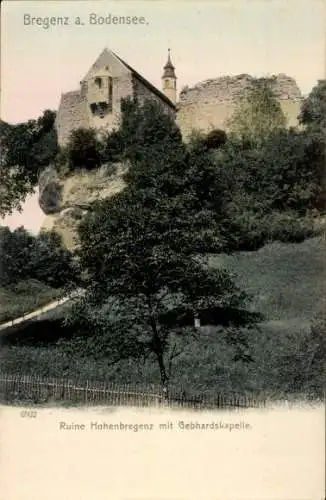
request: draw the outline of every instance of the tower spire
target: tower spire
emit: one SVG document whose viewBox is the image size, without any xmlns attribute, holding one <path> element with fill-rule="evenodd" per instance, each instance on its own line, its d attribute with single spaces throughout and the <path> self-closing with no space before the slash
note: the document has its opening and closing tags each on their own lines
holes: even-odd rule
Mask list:
<svg viewBox="0 0 326 500">
<path fill-rule="evenodd" d="M 172 63 L 171 58 L 171 50 L 172 49 L 168 48 L 168 56 L 167 61 L 163 69 L 162 81 L 164 94 L 175 104 L 176 102 L 176 92 L 177 94 L 176 86 L 176 82 L 177 78 L 175 74 L 175 68 Z"/>
<path fill-rule="evenodd" d="M 166 63 L 164 67 L 164 72 L 162 78 L 170 77 L 175 78 L 176 78 L 175 73 L 175 68 L 172 63 L 171 58 L 171 50 L 172 49 L 168 48 L 168 58 Z"/>
</svg>

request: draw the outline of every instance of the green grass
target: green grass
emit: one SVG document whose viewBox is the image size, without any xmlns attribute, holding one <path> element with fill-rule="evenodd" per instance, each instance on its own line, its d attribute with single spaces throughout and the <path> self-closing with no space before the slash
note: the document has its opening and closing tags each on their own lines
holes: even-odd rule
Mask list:
<svg viewBox="0 0 326 500">
<path fill-rule="evenodd" d="M 55 289 L 44 284 L 36 280 L 26 280 L 0 288 L 0 302 L 1 306 L 0 311 L 0 322 L 2 323 L 18 317 L 25 313 L 29 313 L 59 297 L 63 294 L 61 289 Z"/>
<path fill-rule="evenodd" d="M 321 237 L 316 237 L 297 244 L 273 243 L 253 252 L 241 252 L 237 255 L 216 257 L 212 257 L 210 261 L 212 266 L 224 266 L 237 276 L 236 282 L 253 296 L 252 309 L 263 313 L 268 321 L 276 322 L 280 321 L 284 326 L 284 321 L 303 323 L 310 322 L 312 317 L 322 309 L 325 292 L 324 277 L 326 261 L 326 246 Z"/>
<path fill-rule="evenodd" d="M 225 267 L 237 275 L 236 282 L 253 296 L 251 308 L 264 314 L 265 318 L 257 330 L 248 331 L 249 351 L 255 362 L 248 364 L 234 361 L 235 347 L 226 343 L 224 333 L 213 327 L 204 328 L 199 341 L 191 339 L 182 353 L 175 361 L 170 384 L 183 388 L 188 392 L 223 391 L 250 392 L 281 396 L 293 392 L 293 386 L 298 394 L 309 392 L 317 380 L 318 387 L 322 385 L 321 373 L 309 372 L 304 383 L 299 371 L 306 367 L 309 356 L 303 349 L 303 340 L 309 333 L 311 324 L 321 310 L 324 296 L 324 265 L 326 254 L 325 243 L 319 236 L 297 244 L 272 243 L 255 252 L 244 252 L 231 256 L 211 257 L 211 265 Z M 95 360 L 68 355 L 60 346 L 42 347 L 7 346 L 3 347 L 2 370 L 13 373 L 18 372 L 54 377 L 66 377 L 122 383 L 132 381 L 142 383 L 159 383 L 160 378 L 156 362 L 150 359 L 143 363 L 130 360 L 109 365 L 107 360 Z M 303 361 L 298 363 L 298 355 Z"/>
</svg>

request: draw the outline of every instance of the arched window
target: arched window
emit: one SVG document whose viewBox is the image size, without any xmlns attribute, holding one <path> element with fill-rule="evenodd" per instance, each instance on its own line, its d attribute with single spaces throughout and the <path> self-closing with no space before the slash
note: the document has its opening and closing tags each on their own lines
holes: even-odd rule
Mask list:
<svg viewBox="0 0 326 500">
<path fill-rule="evenodd" d="M 97 88 L 102 88 L 102 79 L 100 77 L 96 77 L 95 80 L 95 84 L 99 87 Z"/>
</svg>

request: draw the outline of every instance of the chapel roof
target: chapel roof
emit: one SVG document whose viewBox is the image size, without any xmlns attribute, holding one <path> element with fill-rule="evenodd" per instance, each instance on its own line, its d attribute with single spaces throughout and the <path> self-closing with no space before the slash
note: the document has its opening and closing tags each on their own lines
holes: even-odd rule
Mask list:
<svg viewBox="0 0 326 500">
<path fill-rule="evenodd" d="M 117 59 L 124 67 L 130 71 L 135 78 L 136 78 L 144 85 L 153 93 L 172 108 L 176 109 L 175 105 L 172 102 L 164 93 L 159 90 L 147 80 L 139 73 L 115 53 L 105 48 L 100 55 L 96 61 L 90 69 L 86 75 L 83 80 L 87 80 L 93 69 L 96 65 L 103 61 L 103 65 L 107 56 L 111 55 Z"/>
</svg>

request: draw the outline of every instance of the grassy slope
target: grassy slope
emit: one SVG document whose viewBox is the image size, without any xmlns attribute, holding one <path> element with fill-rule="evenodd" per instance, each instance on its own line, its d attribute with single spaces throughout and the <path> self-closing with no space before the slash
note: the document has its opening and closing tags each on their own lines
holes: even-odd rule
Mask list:
<svg viewBox="0 0 326 500">
<path fill-rule="evenodd" d="M 311 317 L 321 308 L 321 302 L 325 294 L 323 274 L 325 269 L 326 246 L 321 237 L 315 237 L 307 240 L 300 244 L 284 244 L 276 242 L 266 246 L 255 252 L 242 252 L 237 255 L 211 259 L 211 265 L 216 266 L 222 265 L 237 275 L 237 283 L 245 288 L 253 297 L 252 307 L 265 315 L 267 320 L 293 322 L 310 322 Z"/>
<path fill-rule="evenodd" d="M 20 316 L 25 313 L 31 312 L 59 297 L 62 291 L 58 289 L 54 289 L 36 280 L 27 280 L 5 287 L 0 287 L 0 321 L 1 323 Z"/>
<path fill-rule="evenodd" d="M 202 391 L 207 389 L 234 390 L 238 391 L 249 390 L 269 392 L 287 390 L 288 369 L 292 374 L 292 366 L 287 367 L 285 356 L 298 352 L 302 338 L 319 311 L 324 293 L 324 265 L 326 253 L 325 243 L 320 237 L 307 240 L 300 244 L 287 244 L 273 243 L 256 252 L 245 252 L 232 256 L 212 257 L 211 264 L 215 266 L 222 265 L 237 274 L 237 282 L 253 295 L 252 308 L 262 312 L 266 319 L 260 326 L 260 330 L 250 332 L 250 352 L 256 362 L 248 365 L 233 361 L 234 351 L 213 328 L 203 333 L 200 341 L 191 340 L 175 363 L 171 382 L 188 390 Z M 123 383 L 132 380 L 146 382 L 159 382 L 159 375 L 156 364 L 148 360 L 143 366 L 127 360 L 109 368 L 105 360 L 94 363 L 91 359 L 80 359 L 70 356 L 55 348 L 23 347 L 14 348 L 6 354 L 6 369 L 12 372 L 23 365 L 25 373 L 37 370 L 41 375 L 58 376 L 66 375 L 75 377 L 113 380 Z"/>
<path fill-rule="evenodd" d="M 242 367 L 239 373 L 251 380 L 251 386 L 255 388 L 276 385 L 287 368 L 285 364 L 286 356 L 300 352 L 300 341 L 323 309 L 325 293 L 325 264 L 326 252 L 325 241 L 320 237 L 315 237 L 307 240 L 300 244 L 283 244 L 276 242 L 266 246 L 256 252 L 242 252 L 237 255 L 211 259 L 212 265 L 225 267 L 237 275 L 237 282 L 253 297 L 252 308 L 264 314 L 265 320 L 260 326 L 260 331 L 251 333 L 251 352 L 257 363 L 246 368 Z"/>
</svg>

